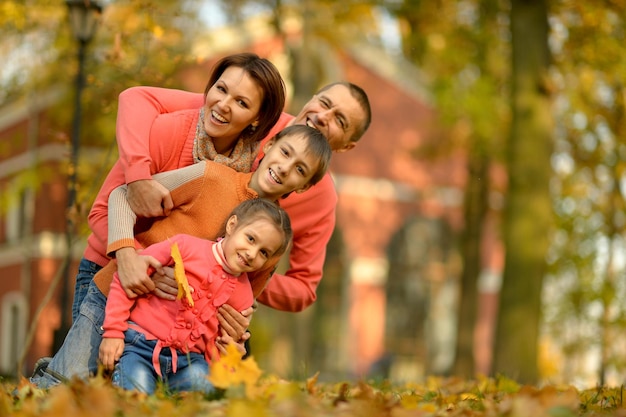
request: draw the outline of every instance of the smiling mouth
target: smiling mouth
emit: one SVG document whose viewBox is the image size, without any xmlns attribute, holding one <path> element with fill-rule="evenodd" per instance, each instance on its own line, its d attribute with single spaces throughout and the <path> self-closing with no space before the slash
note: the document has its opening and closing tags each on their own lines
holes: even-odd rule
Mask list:
<svg viewBox="0 0 626 417">
<path fill-rule="evenodd" d="M 211 113 L 212 118 L 216 120 L 221 123 L 228 123 L 228 120 L 215 111 L 212 110 Z"/>
<path fill-rule="evenodd" d="M 317 130 L 319 130 L 315 124 L 310 120 L 312 119 L 307 118 L 306 121 L 306 125 Z"/>
<path fill-rule="evenodd" d="M 269 173 L 272 179 L 279 184 L 282 184 L 282 182 L 279 178 L 277 174 L 275 173 L 273 169 L 269 168 Z"/>
<path fill-rule="evenodd" d="M 249 265 L 243 256 L 242 256 L 238 254 L 238 256 L 242 265 L 246 267 L 249 267 Z"/>
</svg>

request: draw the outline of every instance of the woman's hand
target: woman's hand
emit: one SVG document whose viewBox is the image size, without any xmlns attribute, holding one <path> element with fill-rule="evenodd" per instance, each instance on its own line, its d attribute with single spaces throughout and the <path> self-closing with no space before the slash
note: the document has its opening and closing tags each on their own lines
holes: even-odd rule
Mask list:
<svg viewBox="0 0 626 417">
<path fill-rule="evenodd" d="M 152 179 L 147 180 L 140 180 L 132 182 L 127 185 L 127 198 L 131 208 L 136 215 L 140 217 L 151 217 L 168 216 L 173 207 L 173 202 L 169 190 L 157 181 Z"/>
<path fill-rule="evenodd" d="M 224 333 L 238 343 L 247 339 L 250 335 L 246 331 L 250 324 L 251 318 L 254 311 L 253 306 L 241 312 L 239 312 L 229 305 L 224 303 L 218 310 L 217 316 L 221 327 Z M 244 334 L 248 334 L 248 337 L 244 338 Z"/>
<path fill-rule="evenodd" d="M 151 267 L 158 271 L 162 271 L 162 267 L 161 263 L 151 256 L 144 256 L 137 253 L 134 248 L 127 247 L 116 251 L 116 255 L 119 279 L 126 294 L 130 299 L 140 295 L 149 293 L 155 290 L 155 285 L 148 273 L 148 269 Z"/>
<path fill-rule="evenodd" d="M 119 360 L 123 352 L 124 348 L 124 340 L 115 338 L 103 338 L 99 350 L 99 360 L 103 365 L 106 370 L 113 370 L 116 364 Z"/>
</svg>

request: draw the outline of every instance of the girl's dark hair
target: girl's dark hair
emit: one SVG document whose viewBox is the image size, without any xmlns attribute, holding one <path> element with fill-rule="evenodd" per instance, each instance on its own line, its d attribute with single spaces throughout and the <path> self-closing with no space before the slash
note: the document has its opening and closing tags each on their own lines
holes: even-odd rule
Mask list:
<svg viewBox="0 0 626 417">
<path fill-rule="evenodd" d="M 237 216 L 237 228 L 251 223 L 261 218 L 269 220 L 273 224 L 283 233 L 283 242 L 281 246 L 272 256 L 280 256 L 284 254 L 290 245 L 293 235 L 290 219 L 285 210 L 280 207 L 276 203 L 266 199 L 258 198 L 249 200 L 246 200 L 233 209 L 227 219 L 230 219 L 233 215 Z M 220 236 L 225 236 L 225 223 L 223 229 Z"/>
<path fill-rule="evenodd" d="M 260 107 L 258 119 L 259 123 L 255 130 L 250 126 L 246 128 L 244 134 L 249 141 L 259 141 L 266 137 L 270 130 L 277 122 L 285 106 L 285 87 L 284 82 L 277 68 L 268 60 L 253 53 L 241 53 L 227 56 L 218 61 L 213 68 L 211 75 L 205 89 L 204 93 L 205 99 L 209 90 L 219 79 L 227 68 L 234 66 L 241 68 L 256 82 L 263 92 L 263 99 Z"/>
<path fill-rule="evenodd" d="M 314 185 L 322 179 L 328 168 L 332 154 L 332 150 L 325 136 L 318 130 L 305 125 L 294 125 L 285 128 L 278 132 L 274 138 L 276 142 L 279 142 L 283 137 L 291 135 L 299 135 L 307 140 L 307 148 L 306 153 L 311 154 L 319 160 L 317 168 L 309 182 L 310 185 Z"/>
</svg>

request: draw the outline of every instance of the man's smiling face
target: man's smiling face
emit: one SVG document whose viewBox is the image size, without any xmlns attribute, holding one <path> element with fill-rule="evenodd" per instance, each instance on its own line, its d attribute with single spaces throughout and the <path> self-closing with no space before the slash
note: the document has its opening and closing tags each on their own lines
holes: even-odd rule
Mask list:
<svg viewBox="0 0 626 417">
<path fill-rule="evenodd" d="M 313 96 L 311 100 L 304 105 L 301 111 L 294 120 L 294 124 L 305 124 L 317 129 L 326 137 L 333 151 L 342 152 L 353 148 L 357 144 L 350 140 L 364 120 L 365 116 L 361 106 L 345 85 L 337 84 Z"/>
</svg>

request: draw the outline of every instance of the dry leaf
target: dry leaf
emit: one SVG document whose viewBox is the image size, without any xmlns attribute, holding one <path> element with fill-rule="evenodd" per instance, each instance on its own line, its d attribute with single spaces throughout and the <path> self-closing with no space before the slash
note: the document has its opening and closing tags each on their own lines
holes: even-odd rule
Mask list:
<svg viewBox="0 0 626 417">
<path fill-rule="evenodd" d="M 177 299 L 185 297 L 190 306 L 194 307 L 194 302 L 192 298 L 190 289 L 188 281 L 185 273 L 184 266 L 181 253 L 179 248 L 177 242 L 174 242 L 171 248 L 171 255 L 175 263 L 174 268 L 174 276 L 177 282 L 178 286 L 178 290 Z"/>
</svg>

